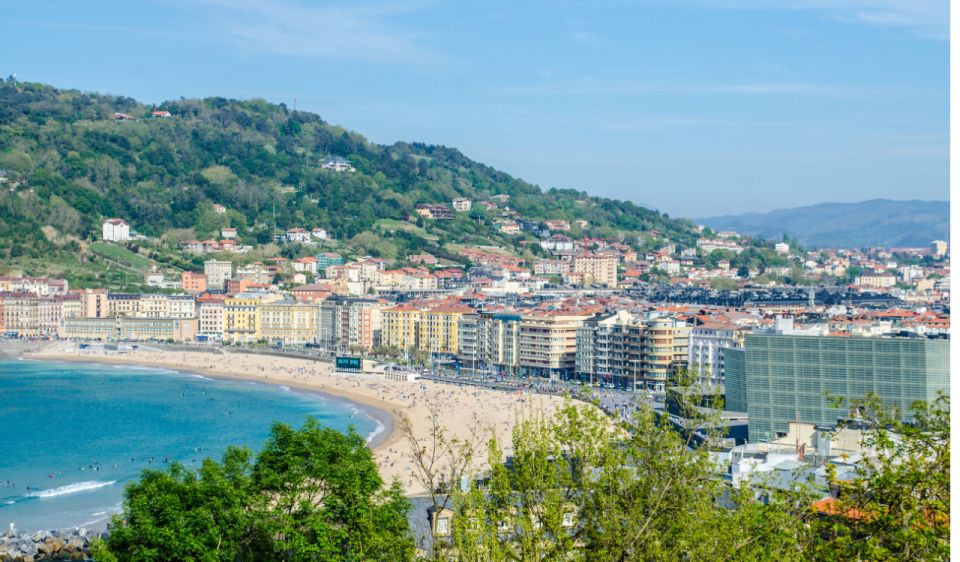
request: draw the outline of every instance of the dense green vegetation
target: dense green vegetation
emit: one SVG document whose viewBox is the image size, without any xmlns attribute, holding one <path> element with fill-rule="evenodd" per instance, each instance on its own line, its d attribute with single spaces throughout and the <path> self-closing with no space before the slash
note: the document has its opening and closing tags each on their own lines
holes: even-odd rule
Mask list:
<svg viewBox="0 0 960 562">
<path fill-rule="evenodd" d="M 493 220 L 480 208 L 449 221 L 423 221 L 414 213 L 417 203 L 449 203 L 455 196 L 487 201 L 494 194 L 509 194 L 509 208 L 530 219 L 588 220 L 588 235 L 651 239 L 653 235 L 689 244 L 695 237 L 690 224 L 629 203 L 590 196 L 574 190 L 542 189 L 471 160 L 453 148 L 400 142 L 387 146 L 372 144 L 358 134 L 327 124 L 317 115 L 258 100 L 243 101 L 220 98 L 173 100 L 152 108 L 129 98 L 66 90 L 8 79 L 0 85 L 0 265 L 7 269 L 36 263 L 21 258 L 44 257 L 52 261 L 87 250 L 83 243 L 97 238 L 103 217 L 122 217 L 144 236 L 157 237 L 172 231 L 201 238 L 215 234 L 221 226 L 237 226 L 245 243 L 270 242 L 274 228 L 321 227 L 350 247 L 391 258 L 420 250 L 441 252 L 447 243 L 492 244 L 517 249 L 517 237 L 502 236 Z M 339 173 L 320 168 L 328 156 L 347 157 L 358 171 Z M 150 118 L 153 109 L 170 111 L 170 118 Z M 115 111 L 131 115 L 138 120 L 113 120 Z M 227 206 L 227 214 L 214 215 L 212 204 Z M 387 228 L 400 222 L 415 227 Z M 62 268 L 69 269 L 70 259 L 62 259 Z"/>
<path fill-rule="evenodd" d="M 94 550 L 97 562 L 221 561 L 225 562 L 363 560 L 390 562 L 411 559 L 414 549 L 406 518 L 411 506 L 396 485 L 385 488 L 364 437 L 352 431 L 346 435 L 320 426 L 312 418 L 299 430 L 275 423 L 269 440 L 254 462 L 249 449 L 232 447 L 225 453 L 221 464 L 207 458 L 198 472 L 174 463 L 167 471 L 146 470 L 140 481 L 126 487 L 123 516 L 114 517 L 109 540 Z"/>
<path fill-rule="evenodd" d="M 866 444 L 876 450 L 854 480 L 829 479 L 839 496 L 831 511 L 815 511 L 810 506 L 825 493 L 801 482 L 790 491 L 762 486 L 732 488 L 720 478 L 708 447 L 691 447 L 691 435 L 680 432 L 645 405 L 627 422 L 616 424 L 595 408 L 570 402 L 550 417 L 533 411 L 514 428 L 510 458 L 496 439 L 451 440 L 439 421 L 428 436 L 410 440 L 415 449 L 412 473 L 432 492 L 427 499 L 438 514 L 451 508 L 451 528 L 419 546 L 425 559 L 500 562 L 519 560 L 612 561 L 844 561 L 945 560 L 949 558 L 949 415 L 947 399 L 941 395 L 935 402 L 914 404 L 915 419 L 902 423 L 900 414 L 871 397 L 853 404 L 866 430 Z M 412 560 L 416 552 L 406 518 L 411 508 L 395 486 L 385 490 L 363 440 L 354 433 L 344 436 L 309 422 L 301 431 L 277 424 L 268 445 L 252 465 L 248 450 L 230 449 L 222 464 L 207 460 L 199 473 L 175 465 L 166 472 L 146 471 L 140 482 L 127 487 L 123 514 L 115 519 L 109 542 L 97 548 L 97 562 L 193 560 L 224 561 L 249 560 L 331 561 L 336 560 Z M 698 427 L 714 427 L 718 414 L 680 401 L 686 417 Z M 469 485 L 472 460 L 485 443 L 490 471 Z M 707 429 L 707 443 L 723 434 Z"/>
</svg>

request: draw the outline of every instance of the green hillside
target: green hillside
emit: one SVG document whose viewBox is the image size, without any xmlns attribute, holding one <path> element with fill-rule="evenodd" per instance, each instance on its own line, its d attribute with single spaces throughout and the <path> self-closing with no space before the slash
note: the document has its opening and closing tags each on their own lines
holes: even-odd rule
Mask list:
<svg viewBox="0 0 960 562">
<path fill-rule="evenodd" d="M 630 243 L 659 245 L 658 236 L 686 245 L 696 239 L 689 223 L 625 202 L 590 196 L 574 190 L 545 190 L 465 157 L 456 149 L 417 143 L 373 144 L 358 134 L 326 123 L 317 115 L 258 100 L 182 99 L 151 107 L 128 98 L 57 89 L 45 84 L 0 82 L 0 272 L 18 270 L 31 274 L 54 272 L 77 276 L 86 263 L 104 256 L 92 251 L 89 243 L 99 238 L 99 225 L 105 217 L 123 217 L 138 232 L 158 242 L 148 249 L 151 260 L 188 267 L 191 261 L 176 254 L 174 240 L 215 236 L 221 226 L 238 227 L 241 242 L 259 247 L 270 242 L 276 229 L 324 227 L 338 242 L 337 249 L 395 259 L 414 251 L 428 251 L 456 260 L 448 244 L 494 244 L 520 253 L 535 245 L 522 244 L 523 237 L 502 235 L 496 223 L 506 206 L 528 219 L 585 219 L 590 225 L 581 234 L 602 237 L 622 236 Z M 478 207 L 447 222 L 420 219 L 414 210 L 418 203 L 449 203 L 455 196 L 484 201 L 497 194 L 509 194 L 509 201 L 490 213 Z M 322 161 L 331 156 L 347 157 L 357 171 L 338 172 L 321 169 Z M 149 117 L 153 110 L 170 111 L 171 118 Z M 137 120 L 114 120 L 114 112 L 128 114 Z M 213 204 L 226 206 L 227 214 L 214 213 Z"/>
</svg>

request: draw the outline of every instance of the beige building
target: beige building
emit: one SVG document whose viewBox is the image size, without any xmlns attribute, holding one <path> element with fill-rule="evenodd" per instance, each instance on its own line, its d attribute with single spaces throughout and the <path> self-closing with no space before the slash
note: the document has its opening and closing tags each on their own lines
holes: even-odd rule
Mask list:
<svg viewBox="0 0 960 562">
<path fill-rule="evenodd" d="M 270 284 L 272 282 L 273 276 L 268 266 L 260 262 L 256 262 L 242 267 L 237 270 L 237 277 L 241 279 L 248 279 L 255 284 L 262 285 Z"/>
<path fill-rule="evenodd" d="M 79 292 L 83 311 L 82 316 L 86 318 L 101 318 L 109 315 L 108 293 L 108 289 L 84 289 Z"/>
<path fill-rule="evenodd" d="M 227 343 L 253 343 L 263 339 L 261 332 L 261 316 L 259 310 L 261 304 L 280 300 L 280 296 L 273 293 L 243 293 L 224 299 L 224 316 L 223 341 Z"/>
<path fill-rule="evenodd" d="M 224 305 L 225 297 L 217 295 L 207 295 L 198 299 L 197 306 L 197 313 L 199 322 L 198 335 L 202 336 L 209 340 L 219 341 L 223 339 L 224 325 Z"/>
<path fill-rule="evenodd" d="M 519 354 L 518 363 L 522 373 L 528 376 L 537 376 L 554 379 L 570 379 L 574 373 L 577 347 L 577 330 L 584 321 L 593 315 L 593 311 L 565 309 L 556 310 L 539 310 L 525 311 L 522 315 L 519 328 Z"/>
<path fill-rule="evenodd" d="M 582 254 L 574 257 L 573 273 L 582 275 L 582 285 L 589 285 L 596 284 L 613 288 L 617 287 L 618 281 L 618 259 L 615 255 L 595 254 Z"/>
<path fill-rule="evenodd" d="M 433 356 L 455 355 L 458 351 L 459 325 L 460 318 L 473 313 L 473 309 L 468 306 L 452 302 L 405 304 L 383 310 L 382 346 L 395 347 L 401 350 L 414 350 L 426 352 Z"/>
<path fill-rule="evenodd" d="M 0 293 L 0 315 L 2 315 L 2 326 L 5 333 L 24 338 L 30 338 L 42 336 L 46 332 L 41 323 L 41 300 L 45 300 L 32 293 L 19 292 Z M 51 314 L 50 306 L 44 306 L 43 317 Z"/>
<path fill-rule="evenodd" d="M 196 306 L 195 297 L 188 295 L 142 294 L 129 294 L 111 293 L 107 295 L 108 311 L 108 316 L 115 317 L 146 318 L 196 318 Z"/>
<path fill-rule="evenodd" d="M 260 338 L 272 343 L 295 344 L 316 343 L 319 335 L 319 305 L 315 303 L 303 303 L 291 299 L 260 304 L 259 308 L 260 322 Z"/>
<path fill-rule="evenodd" d="M 160 318 L 136 318 L 120 317 L 118 318 L 65 318 L 60 333 L 61 338 L 71 339 L 111 341 L 170 341 L 183 342 L 195 340 L 198 323 L 196 319 Z"/>
<path fill-rule="evenodd" d="M 595 316 L 582 324 L 577 335 L 576 368 L 578 379 L 603 385 L 610 385 L 627 390 L 663 391 L 671 377 L 688 363 L 690 329 L 683 323 L 667 317 L 646 321 L 641 317 L 624 310 Z"/>
<path fill-rule="evenodd" d="M 864 274 L 856 278 L 857 285 L 875 288 L 887 288 L 892 287 L 896 284 L 897 280 L 895 276 L 890 274 Z"/>
<path fill-rule="evenodd" d="M 671 376 L 687 364 L 690 328 L 683 323 L 669 318 L 658 318 L 648 323 L 644 326 L 639 326 L 631 330 L 631 336 L 640 342 L 642 355 L 640 366 L 642 376 L 648 390 L 663 391 Z"/>
</svg>

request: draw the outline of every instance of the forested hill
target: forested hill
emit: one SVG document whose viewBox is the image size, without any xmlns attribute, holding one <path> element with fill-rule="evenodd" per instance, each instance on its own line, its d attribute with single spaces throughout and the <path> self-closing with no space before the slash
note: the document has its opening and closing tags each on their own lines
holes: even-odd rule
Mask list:
<svg viewBox="0 0 960 562">
<path fill-rule="evenodd" d="M 526 219 L 584 219 L 590 224 L 583 234 L 657 243 L 655 236 L 689 244 L 696 238 L 689 223 L 625 202 L 590 196 L 574 190 L 542 189 L 470 159 L 453 148 L 401 142 L 387 146 L 371 143 L 358 134 L 324 122 L 320 116 L 260 100 L 182 99 L 151 106 L 129 98 L 87 93 L 8 79 L 0 85 L 0 261 L 9 269 L 12 258 L 83 251 L 105 217 L 123 217 L 140 233 L 155 238 L 173 231 L 183 235 L 210 236 L 220 226 L 238 226 L 243 242 L 264 243 L 271 239 L 274 228 L 321 227 L 353 249 L 393 258 L 417 248 L 442 252 L 447 243 L 493 244 L 520 249 L 519 238 L 501 234 L 494 219 L 479 208 L 452 221 L 416 222 L 415 205 L 422 203 L 449 203 L 453 197 L 467 197 L 478 203 L 496 194 L 509 194 L 509 208 Z M 357 171 L 343 173 L 322 169 L 320 164 L 332 155 L 347 158 Z M 213 203 L 230 209 L 223 219 L 209 220 Z M 169 111 L 170 118 L 150 117 L 157 110 Z M 117 111 L 136 120 L 117 120 Z"/>
<path fill-rule="evenodd" d="M 945 201 L 899 201 L 875 199 L 856 203 L 824 203 L 811 206 L 777 210 L 767 213 L 754 213 L 701 219 L 702 223 L 718 230 L 734 230 L 749 235 L 777 240 L 785 234 L 797 239 L 802 243 L 814 246 L 839 248 L 886 247 L 927 247 L 933 239 L 949 239 L 949 203 Z"/>
</svg>

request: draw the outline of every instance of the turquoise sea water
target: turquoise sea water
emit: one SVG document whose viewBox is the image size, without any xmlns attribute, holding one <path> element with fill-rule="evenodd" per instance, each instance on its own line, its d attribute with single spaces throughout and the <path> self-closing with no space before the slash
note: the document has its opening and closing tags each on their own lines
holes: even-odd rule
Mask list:
<svg viewBox="0 0 960 562">
<path fill-rule="evenodd" d="M 128 366 L 0 359 L 0 532 L 12 522 L 23 531 L 81 526 L 98 527 L 119 510 L 124 484 L 137 478 L 143 468 L 161 468 L 172 458 L 194 468 L 207 456 L 218 459 L 229 444 L 242 444 L 256 450 L 266 441 L 271 423 L 277 421 L 299 426 L 311 415 L 324 425 L 345 431 L 352 424 L 361 434 L 370 435 L 382 428 L 377 421 L 352 404 L 317 394 L 293 392 L 284 387 L 253 383 L 218 380 L 187 373 Z"/>
</svg>

